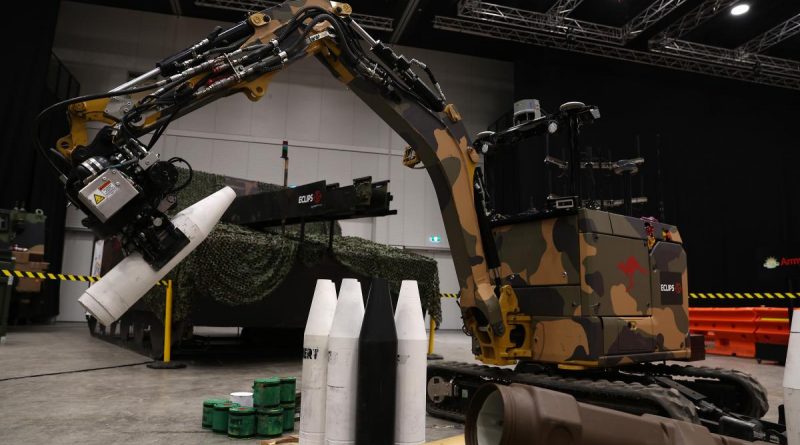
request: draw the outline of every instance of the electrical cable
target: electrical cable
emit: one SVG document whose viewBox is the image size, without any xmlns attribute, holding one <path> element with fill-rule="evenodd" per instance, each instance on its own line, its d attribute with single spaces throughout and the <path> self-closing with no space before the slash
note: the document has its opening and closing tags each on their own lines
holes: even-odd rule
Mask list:
<svg viewBox="0 0 800 445">
<path fill-rule="evenodd" d="M 207 51 L 205 54 L 208 55 L 220 53 L 225 53 L 229 51 L 238 49 L 243 44 L 252 36 L 247 36 L 243 38 L 238 40 L 230 45 L 225 47 L 213 48 Z"/>
<path fill-rule="evenodd" d="M 177 116 L 184 104 L 178 104 L 175 98 L 175 108 L 164 123 L 157 129 L 156 129 L 147 146 L 147 150 L 150 151 L 162 135 L 168 126 Z M 193 86 L 192 91 L 195 91 L 213 75 L 209 74 L 202 78 Z"/>
<path fill-rule="evenodd" d="M 138 160 L 132 159 L 131 160 L 125 161 L 118 164 L 112 165 L 107 168 L 108 170 L 115 169 L 119 169 L 128 165 L 130 165 L 136 162 Z"/>
<path fill-rule="evenodd" d="M 357 50 L 353 49 L 351 43 L 355 42 L 356 36 L 350 27 L 346 25 L 342 19 L 337 16 L 332 16 L 328 14 L 324 14 L 332 19 L 331 22 L 338 35 L 336 36 L 341 36 L 340 43 L 343 44 L 345 50 L 344 52 L 351 58 L 353 62 L 357 62 L 362 59 L 371 60 L 363 51 L 360 45 L 356 45 Z"/>
<path fill-rule="evenodd" d="M 302 31 L 297 39 L 291 42 L 285 51 L 292 55 L 289 60 L 294 61 L 306 55 L 302 50 L 294 54 L 296 49 L 317 24 L 327 20 L 338 34 L 342 53 L 355 62 L 363 60 L 368 62 L 377 63 L 365 54 L 361 45 L 353 45 L 356 36 L 349 26 L 345 25 L 344 20 L 319 7 L 313 6 L 300 10 L 279 33 L 279 41 L 302 26 Z M 136 138 L 128 123 L 147 109 L 166 103 L 163 95 L 186 80 L 178 79 L 167 85 L 159 83 L 113 92 L 82 96 L 54 104 L 42 111 L 35 120 L 34 133 L 37 148 L 56 172 L 63 177 L 67 175 L 54 161 L 46 151 L 38 137 L 42 118 L 57 108 L 79 102 L 123 95 L 160 88 L 159 96 L 148 95 L 121 119 L 121 127 L 129 137 Z M 394 81 L 395 87 L 420 103 L 424 103 L 418 95 L 402 82 L 394 71 L 385 67 L 385 72 Z M 174 119 L 181 107 L 175 109 L 159 127 L 148 145 L 148 150 L 152 147 L 165 130 L 167 125 Z M 246 37 L 231 45 L 220 48 L 213 48 L 206 52 L 206 56 L 213 53 L 225 52 L 241 46 L 250 37 Z M 269 65 L 280 60 L 280 65 L 258 67 L 260 73 L 268 73 L 282 68 L 284 63 L 281 59 L 269 60 Z M 428 68 L 427 73 L 435 84 L 435 78 Z M 303 23 L 307 18 L 311 18 L 310 23 Z"/>
<path fill-rule="evenodd" d="M 187 166 L 188 172 L 188 177 L 185 182 L 178 186 L 173 187 L 172 189 L 167 192 L 168 194 L 175 193 L 183 189 L 191 183 L 193 176 L 193 170 L 190 164 L 185 159 L 178 157 L 173 157 L 166 161 L 172 164 L 180 162 Z"/>
<path fill-rule="evenodd" d="M 137 366 L 152 363 L 155 361 L 150 359 L 149 361 L 127 364 L 120 365 L 116 365 L 104 367 L 90 368 L 77 370 L 65 371 L 49 373 L 37 374 L 25 376 L 9 377 L 0 379 L 0 382 L 15 380 L 27 379 L 32 378 L 67 374 L 88 372 L 92 371 L 112 369 Z"/>
<path fill-rule="evenodd" d="M 327 13 L 326 9 L 316 6 L 311 6 L 309 7 L 301 8 L 289 21 L 285 26 L 285 29 L 282 29 L 276 36 L 280 42 L 289 33 L 295 31 L 297 28 L 306 18 L 307 13 L 314 11 L 318 11 L 321 13 Z"/>
<path fill-rule="evenodd" d="M 334 27 L 337 31 L 338 35 L 342 36 L 341 42 L 346 50 L 350 52 L 351 57 L 357 62 L 363 59 L 374 65 L 381 65 L 394 82 L 394 86 L 405 93 L 410 96 L 432 114 L 438 118 L 438 114 L 434 113 L 428 106 L 424 105 L 425 101 L 400 79 L 394 69 L 386 65 L 381 61 L 377 61 L 373 59 L 365 54 L 361 45 L 356 45 L 360 54 L 356 54 L 350 45 L 351 42 L 355 42 L 357 38 L 361 38 L 348 26 L 343 26 L 343 20 L 338 17 L 331 17 Z M 435 84 L 435 78 L 431 78 L 432 82 Z M 352 20 L 352 18 L 348 18 L 345 20 Z M 432 71 L 428 74 L 432 76 Z"/>
<path fill-rule="evenodd" d="M 412 98 L 441 122 L 441 118 L 426 105 L 424 100 L 409 87 L 405 83 L 402 79 L 398 77 L 398 73 L 393 68 L 386 65 L 381 61 L 377 61 L 366 55 L 360 45 L 356 45 L 361 55 L 357 55 L 354 50 L 350 47 L 350 43 L 355 41 L 358 36 L 347 26 L 342 29 L 343 24 L 341 19 L 337 17 L 328 16 L 332 19 L 333 26 L 337 30 L 337 34 L 342 36 L 341 42 L 347 50 L 351 52 L 351 57 L 357 62 L 363 59 L 374 65 L 380 64 L 391 79 L 397 89 L 403 92 Z"/>
<path fill-rule="evenodd" d="M 126 113 L 120 121 L 122 129 L 132 138 L 136 139 L 128 124 L 130 120 L 140 112 L 158 105 L 164 104 L 163 98 L 166 93 L 178 86 L 183 84 L 187 80 L 183 79 L 178 79 L 161 87 L 162 91 L 157 96 L 149 95 L 144 98 L 131 110 Z M 150 99 L 155 97 L 155 102 L 143 102 L 146 100 Z"/>
<path fill-rule="evenodd" d="M 223 32 L 224 28 L 220 26 L 217 26 L 207 37 L 208 41 L 208 45 L 213 45 L 216 41 L 216 40 L 222 32 Z"/>
<path fill-rule="evenodd" d="M 159 87 L 159 84 L 148 84 L 148 85 L 112 92 L 94 94 L 81 96 L 52 104 L 40 112 L 35 118 L 33 122 L 33 137 L 35 146 L 40 153 L 55 171 L 62 177 L 66 177 L 68 175 L 58 167 L 44 147 L 39 136 L 41 129 L 41 122 L 44 117 L 58 108 L 71 105 L 75 103 L 118 96 L 146 91 Z"/>
</svg>

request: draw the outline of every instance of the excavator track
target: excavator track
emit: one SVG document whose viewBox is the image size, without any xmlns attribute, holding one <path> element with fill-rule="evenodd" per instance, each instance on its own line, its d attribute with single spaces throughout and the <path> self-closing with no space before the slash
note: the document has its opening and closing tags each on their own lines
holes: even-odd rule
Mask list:
<svg viewBox="0 0 800 445">
<path fill-rule="evenodd" d="M 571 394 L 579 401 L 615 409 L 635 414 L 654 414 L 695 423 L 699 423 L 697 413 L 692 403 L 675 391 L 664 388 L 656 384 L 648 384 L 603 378 L 607 375 L 594 379 L 536 372 L 523 372 L 490 366 L 451 362 L 428 365 L 428 412 L 432 415 L 460 422 L 464 421 L 466 409 L 473 393 L 484 383 L 489 382 L 508 384 L 515 383 L 531 385 Z"/>
<path fill-rule="evenodd" d="M 750 375 L 737 370 L 699 366 L 655 364 L 637 364 L 631 367 L 621 368 L 619 372 L 628 373 L 633 373 L 641 377 L 667 376 L 683 385 L 708 397 L 709 401 L 725 411 L 731 412 L 753 418 L 759 419 L 765 415 L 769 408 L 766 389 Z"/>
</svg>

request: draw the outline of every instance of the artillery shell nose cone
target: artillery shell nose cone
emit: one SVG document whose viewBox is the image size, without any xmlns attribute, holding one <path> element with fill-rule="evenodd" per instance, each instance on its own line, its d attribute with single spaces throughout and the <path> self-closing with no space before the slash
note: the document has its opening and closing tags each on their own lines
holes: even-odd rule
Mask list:
<svg viewBox="0 0 800 445">
<path fill-rule="evenodd" d="M 336 292 L 334 283 L 330 280 L 325 280 L 321 279 L 317 281 L 309 313 L 305 330 L 305 335 L 322 335 L 327 336 L 330 332 L 334 316 L 337 303 Z"/>
<path fill-rule="evenodd" d="M 373 277 L 359 341 L 356 445 L 394 445 L 397 357 L 397 338 L 390 295 L 387 280 Z"/>
<path fill-rule="evenodd" d="M 404 280 L 401 285 L 397 306 L 395 313 L 395 322 L 398 340 L 402 339 L 413 340 L 427 340 L 425 325 L 417 282 L 412 280 Z"/>
<path fill-rule="evenodd" d="M 357 370 L 359 351 L 359 336 L 364 315 L 364 307 L 360 283 L 354 279 L 343 279 L 328 342 L 328 354 L 325 421 L 325 440 L 328 445 L 353 445 L 356 434 L 356 402 Z"/>
<path fill-rule="evenodd" d="M 354 338 L 358 338 L 364 316 L 364 306 L 360 283 L 354 279 L 343 279 L 340 290 L 333 323 L 331 328 L 330 335 L 339 337 L 346 336 Z"/>
<path fill-rule="evenodd" d="M 397 353 L 397 378 L 394 445 L 418 445 L 425 442 L 425 425 L 427 366 L 427 352 L 428 344 L 417 281 L 406 280 L 402 282 L 395 315 L 395 321 L 398 340 Z"/>
<path fill-rule="evenodd" d="M 193 251 L 208 236 L 236 196 L 234 191 L 229 187 L 225 187 L 178 213 L 171 221 L 189 240 L 188 244 L 165 265 L 155 272 L 138 251 L 124 259 L 95 284 L 88 288 L 79 299 L 79 303 L 105 326 L 109 326 L 118 319 L 156 283 Z"/>
<path fill-rule="evenodd" d="M 365 310 L 364 321 L 361 329 L 360 338 L 361 341 L 384 341 L 396 343 L 397 337 L 394 322 L 394 312 L 387 281 L 381 278 L 372 278 L 370 291 Z"/>
<path fill-rule="evenodd" d="M 321 279 L 317 281 L 304 335 L 301 392 L 303 396 L 299 429 L 301 440 L 305 445 L 324 445 L 326 404 L 329 333 L 333 322 L 337 302 L 335 285 L 332 281 Z"/>
</svg>

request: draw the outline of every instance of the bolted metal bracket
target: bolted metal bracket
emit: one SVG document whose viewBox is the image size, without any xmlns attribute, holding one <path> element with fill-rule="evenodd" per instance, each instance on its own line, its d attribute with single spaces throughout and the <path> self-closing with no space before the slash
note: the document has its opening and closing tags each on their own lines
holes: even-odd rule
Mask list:
<svg viewBox="0 0 800 445">
<path fill-rule="evenodd" d="M 441 403 L 446 397 L 450 397 L 454 395 L 454 391 L 455 385 L 453 384 L 453 380 L 445 380 L 443 377 L 435 376 L 428 380 L 427 389 L 427 394 L 430 400 L 436 403 Z"/>
</svg>

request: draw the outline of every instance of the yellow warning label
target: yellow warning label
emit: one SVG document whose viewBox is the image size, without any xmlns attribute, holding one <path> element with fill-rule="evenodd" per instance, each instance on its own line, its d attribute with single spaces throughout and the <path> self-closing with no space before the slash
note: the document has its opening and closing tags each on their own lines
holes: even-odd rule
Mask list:
<svg viewBox="0 0 800 445">
<path fill-rule="evenodd" d="M 97 194 L 93 194 L 94 198 L 96 205 L 97 205 L 102 202 L 105 198 L 104 196 Z"/>
</svg>

